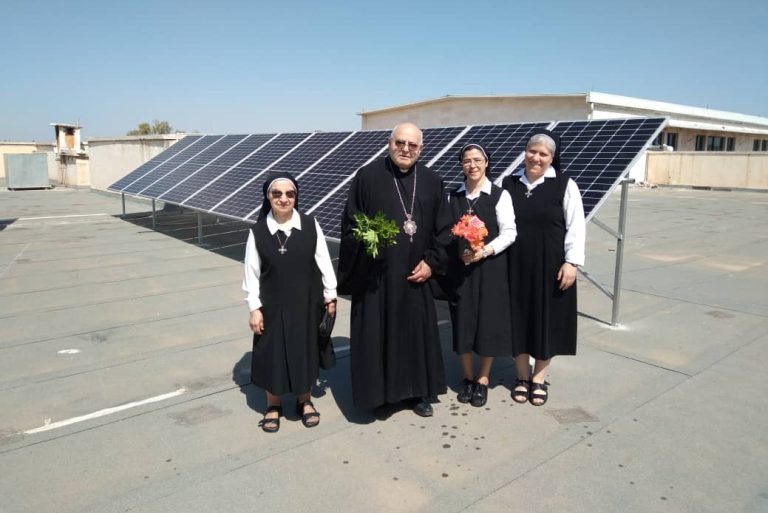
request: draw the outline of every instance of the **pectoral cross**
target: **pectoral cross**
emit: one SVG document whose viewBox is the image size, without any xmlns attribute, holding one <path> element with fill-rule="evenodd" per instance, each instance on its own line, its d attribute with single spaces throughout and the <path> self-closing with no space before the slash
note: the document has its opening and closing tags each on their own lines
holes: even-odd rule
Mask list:
<svg viewBox="0 0 768 513">
<path fill-rule="evenodd" d="M 526 198 L 530 198 L 532 196 L 532 192 L 529 190 L 527 190 L 525 194 Z"/>
<path fill-rule="evenodd" d="M 280 247 L 278 250 L 278 251 L 281 255 L 286 253 L 287 251 L 284 247 Z"/>
</svg>

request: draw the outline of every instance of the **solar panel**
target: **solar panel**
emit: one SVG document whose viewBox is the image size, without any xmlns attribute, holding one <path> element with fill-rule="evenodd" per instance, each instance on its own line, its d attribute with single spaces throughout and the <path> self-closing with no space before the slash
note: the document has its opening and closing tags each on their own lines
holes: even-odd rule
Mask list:
<svg viewBox="0 0 768 513">
<path fill-rule="evenodd" d="M 352 134 L 350 132 L 321 132 L 312 134 L 270 168 L 270 171 L 281 171 L 288 172 L 298 177 L 305 170 L 324 156 Z M 244 182 L 228 196 L 210 209 L 213 212 L 232 217 L 246 219 L 256 208 L 260 206 L 263 198 L 262 187 L 267 173 L 254 174 L 250 179 Z M 302 197 L 300 207 L 304 212 L 303 183 L 302 184 Z"/>
<path fill-rule="evenodd" d="M 576 182 L 581 193 L 586 217 L 590 219 L 593 214 L 607 198 L 607 193 L 625 177 L 634 161 L 653 139 L 665 122 L 665 118 L 635 118 L 623 119 L 560 122 L 552 130 L 561 137 L 561 157 L 562 171 Z"/>
<path fill-rule="evenodd" d="M 157 198 L 161 196 L 180 182 L 225 153 L 238 143 L 245 139 L 246 135 L 229 135 L 223 137 L 210 146 L 147 187 L 138 194 L 153 198 Z"/>
<path fill-rule="evenodd" d="M 143 164 L 127 175 L 110 186 L 108 189 L 116 192 L 120 192 L 131 183 L 141 178 L 160 165 L 166 162 L 190 146 L 198 142 L 203 136 L 186 136 Z"/>
<path fill-rule="evenodd" d="M 337 231 L 340 218 L 333 213 L 340 213 L 339 205 L 328 206 L 326 201 L 347 184 L 359 168 L 383 152 L 387 144 L 388 131 L 362 131 L 356 133 L 326 159 L 301 176 L 302 198 L 307 212 L 314 214 L 324 231 L 329 232 Z M 322 210 L 314 211 L 321 203 L 325 204 Z"/>
<path fill-rule="evenodd" d="M 159 199 L 179 204 L 197 193 L 220 177 L 231 168 L 265 144 L 265 135 L 252 135 L 248 136 L 217 158 L 205 165 L 160 196 Z"/>
<path fill-rule="evenodd" d="M 540 123 L 525 123 L 506 125 L 480 125 L 474 126 L 468 131 L 453 145 L 452 149 L 441 156 L 430 168 L 442 178 L 447 190 L 452 189 L 463 182 L 463 174 L 457 152 L 463 146 L 470 143 L 477 143 L 483 146 L 491 155 L 491 172 L 493 177 L 498 176 L 510 166 L 522 153 L 532 130 L 539 128 L 546 128 L 550 123 L 544 122 Z"/>
<path fill-rule="evenodd" d="M 327 237 L 339 238 L 340 219 L 351 179 L 361 166 L 384 154 L 388 131 L 360 131 L 212 136 L 187 136 L 109 187 L 114 191 L 160 199 L 205 211 L 245 220 L 254 220 L 262 200 L 262 187 L 268 170 L 291 172 L 299 180 L 301 189 L 300 209 L 316 216 Z M 664 125 L 665 118 L 633 118 L 588 121 L 548 122 L 430 128 L 424 130 L 424 147 L 419 161 L 426 164 L 434 160 L 432 167 L 450 188 L 461 182 L 462 174 L 456 153 L 462 145 L 472 142 L 482 144 L 492 155 L 493 176 L 500 178 L 522 159 L 522 153 L 532 130 L 554 125 L 553 130 L 560 135 L 563 170 L 580 188 L 588 220 L 593 215 Z"/>
<path fill-rule="evenodd" d="M 123 189 L 123 192 L 136 195 L 144 189 L 185 163 L 223 137 L 219 135 L 214 136 L 204 136 L 195 144 L 175 155 Z"/>
<path fill-rule="evenodd" d="M 423 147 L 419 158 L 420 162 L 427 164 L 441 151 L 459 135 L 467 127 L 462 126 L 458 127 L 428 128 L 423 130 Z"/>
<path fill-rule="evenodd" d="M 306 137 L 306 134 L 287 134 L 283 136 L 272 134 L 258 134 L 253 137 L 252 144 L 256 147 L 256 151 L 251 152 L 248 157 L 241 161 L 188 197 L 181 203 L 185 206 L 207 211 L 246 182 L 254 175 L 260 172 L 271 163 L 293 147 L 302 136 Z M 283 140 L 289 143 L 283 145 Z"/>
</svg>

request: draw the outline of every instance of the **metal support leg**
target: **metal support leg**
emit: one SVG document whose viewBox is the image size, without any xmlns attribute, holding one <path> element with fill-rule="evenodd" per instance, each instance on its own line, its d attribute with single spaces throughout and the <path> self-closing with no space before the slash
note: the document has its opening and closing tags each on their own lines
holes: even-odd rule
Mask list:
<svg viewBox="0 0 768 513">
<path fill-rule="evenodd" d="M 618 321 L 620 305 L 621 286 L 623 266 L 623 259 L 625 235 L 625 229 L 627 213 L 627 203 L 628 191 L 630 180 L 624 180 L 621 185 L 621 195 L 619 219 L 618 232 L 616 251 L 616 257 L 614 278 L 613 301 L 611 324 L 614 326 L 618 326 Z"/>
<path fill-rule="evenodd" d="M 156 206 L 155 199 L 152 199 L 152 229 L 154 230 L 156 227 Z"/>
<path fill-rule="evenodd" d="M 198 243 L 201 244 L 203 243 L 203 229 L 202 214 L 198 212 L 197 216 L 198 222 Z"/>
<path fill-rule="evenodd" d="M 125 194 L 123 193 L 121 193 L 122 207 L 122 217 L 125 217 L 126 213 L 125 202 Z"/>
</svg>

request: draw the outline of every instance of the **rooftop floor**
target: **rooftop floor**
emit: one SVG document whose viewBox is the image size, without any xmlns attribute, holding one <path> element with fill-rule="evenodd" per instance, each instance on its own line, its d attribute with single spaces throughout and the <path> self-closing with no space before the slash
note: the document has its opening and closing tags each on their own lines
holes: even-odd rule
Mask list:
<svg viewBox="0 0 768 513">
<path fill-rule="evenodd" d="M 264 407 L 263 393 L 248 382 L 251 341 L 240 283 L 245 224 L 204 216 L 205 244 L 197 245 L 197 216 L 168 209 L 160 212 L 153 231 L 147 204 L 128 200 L 126 217 L 122 219 L 120 197 L 74 189 L 0 192 L 0 509 L 5 512 L 388 511 L 419 512 L 695 512 L 768 511 L 768 356 L 768 195 L 761 193 L 632 188 L 631 193 L 619 328 L 609 327 L 611 302 L 591 283 L 579 280 L 579 355 L 553 360 L 549 403 L 540 408 L 515 404 L 509 396 L 515 369 L 508 358 L 496 361 L 488 404 L 479 409 L 457 403 L 453 390 L 441 397 L 433 418 L 424 420 L 405 409 L 382 421 L 352 407 L 348 362 L 348 304 L 342 300 L 334 338 L 341 359 L 335 369 L 323 373 L 314 395 L 323 420 L 317 429 L 304 429 L 290 408 L 278 434 L 266 435 L 257 426 Z M 592 224 L 588 232 L 587 270 L 606 284 L 612 275 L 616 241 Z M 455 386 L 462 376 L 452 351 L 446 312 L 442 307 L 440 328 L 449 383 Z M 616 226 L 618 195 L 597 216 L 610 226 Z"/>
</svg>

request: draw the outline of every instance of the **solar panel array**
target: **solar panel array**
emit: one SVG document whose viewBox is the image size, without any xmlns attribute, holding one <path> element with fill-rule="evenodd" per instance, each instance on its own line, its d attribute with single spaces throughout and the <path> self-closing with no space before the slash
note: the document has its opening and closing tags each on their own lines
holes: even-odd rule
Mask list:
<svg viewBox="0 0 768 513">
<path fill-rule="evenodd" d="M 288 171 L 298 178 L 301 190 L 299 210 L 314 214 L 328 237 L 339 238 L 340 219 L 351 180 L 358 169 L 367 163 L 386 155 L 387 131 L 336 132 L 187 136 L 109 187 L 112 191 L 159 200 L 205 212 L 248 221 L 256 220 L 263 196 L 262 186 L 269 171 Z M 462 181 L 462 172 L 457 155 L 461 147 L 472 142 L 482 144 L 491 154 L 492 177 L 498 182 L 522 164 L 525 145 L 532 131 L 539 128 L 548 128 L 560 135 L 562 171 L 576 182 L 581 192 L 588 220 L 594 214 L 610 192 L 627 174 L 631 166 L 665 125 L 666 118 L 632 118 L 625 119 L 462 126 L 425 129 L 420 162 L 430 165 L 449 189 Z"/>
</svg>

